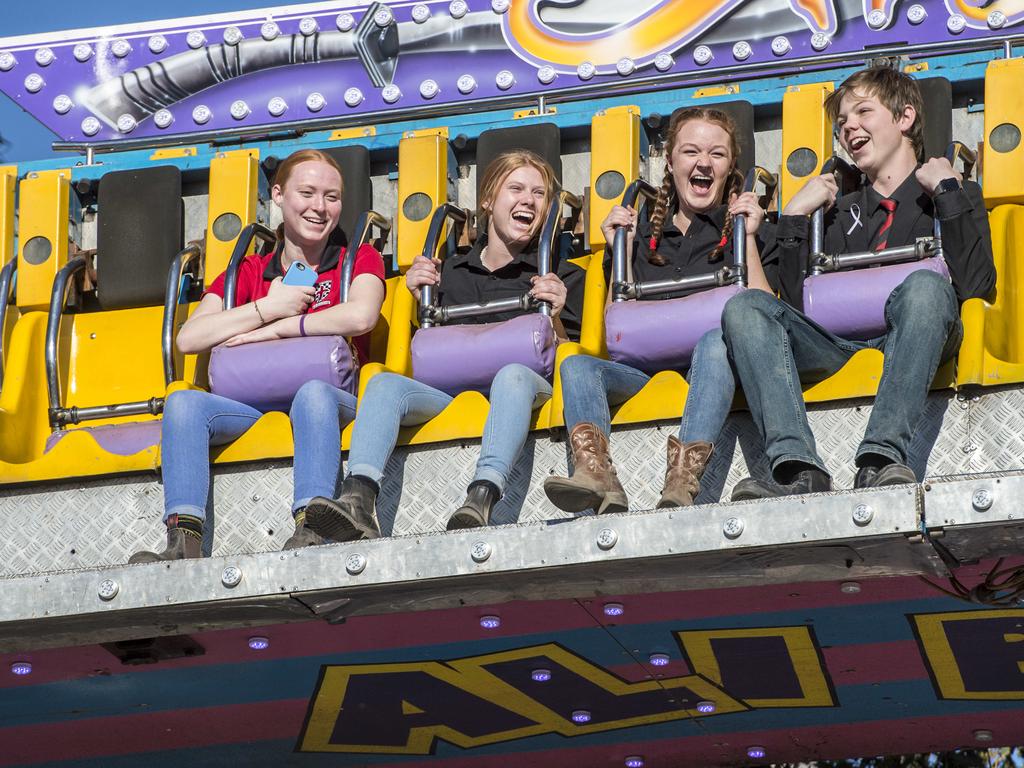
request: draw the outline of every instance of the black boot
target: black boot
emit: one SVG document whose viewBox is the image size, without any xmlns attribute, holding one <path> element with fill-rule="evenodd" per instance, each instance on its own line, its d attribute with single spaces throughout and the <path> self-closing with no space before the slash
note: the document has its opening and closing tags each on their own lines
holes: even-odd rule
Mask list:
<svg viewBox="0 0 1024 768">
<path fill-rule="evenodd" d="M 827 473 L 815 467 L 809 467 L 794 473 L 789 482 L 761 481 L 751 477 L 739 481 L 734 488 L 731 497 L 732 501 L 749 500 L 812 493 L 827 492 L 832 490 L 831 478 Z"/>
<path fill-rule="evenodd" d="M 338 499 L 315 497 L 306 505 L 305 527 L 321 537 L 338 542 L 354 541 L 360 539 L 371 539 L 380 537 L 380 530 L 375 518 L 375 499 L 379 489 L 375 483 L 367 478 L 350 474 L 344 481 Z"/>
<path fill-rule="evenodd" d="M 184 559 L 201 558 L 201 533 L 197 536 L 194 532 L 178 527 L 168 527 L 167 532 L 167 548 L 161 552 L 141 551 L 134 553 L 129 560 L 129 564 L 148 563 Z"/>
<path fill-rule="evenodd" d="M 296 512 L 295 517 L 295 529 L 292 535 L 283 546 L 283 550 L 287 550 L 320 545 L 326 543 L 324 539 L 309 528 L 306 524 L 305 507 Z"/>
<path fill-rule="evenodd" d="M 878 454 L 868 453 L 858 458 L 858 470 L 855 476 L 854 488 L 857 489 L 916 483 L 917 479 L 912 469 L 905 465 Z"/>
<path fill-rule="evenodd" d="M 483 527 L 488 525 L 491 511 L 499 499 L 500 494 L 496 486 L 488 481 L 476 481 L 467 488 L 467 496 L 462 506 L 453 513 L 447 522 L 446 531 Z"/>
</svg>

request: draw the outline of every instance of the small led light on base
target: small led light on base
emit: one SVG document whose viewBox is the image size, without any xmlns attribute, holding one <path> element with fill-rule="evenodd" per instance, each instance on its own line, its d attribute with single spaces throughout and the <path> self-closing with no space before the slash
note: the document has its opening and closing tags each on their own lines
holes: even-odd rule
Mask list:
<svg viewBox="0 0 1024 768">
<path fill-rule="evenodd" d="M 40 66 L 48 66 L 55 60 L 55 56 L 51 48 L 46 47 L 42 47 L 37 49 L 34 56 L 36 63 Z"/>
<path fill-rule="evenodd" d="M 495 80 L 496 86 L 501 90 L 508 90 L 515 84 L 516 80 L 512 72 L 508 70 L 502 70 L 497 73 Z"/>
<path fill-rule="evenodd" d="M 860 583 L 852 581 L 848 581 L 841 584 L 841 592 L 845 594 L 859 594 L 861 591 L 861 587 Z"/>
<path fill-rule="evenodd" d="M 961 14 L 952 14 L 947 21 L 947 30 L 953 34 L 959 34 L 966 28 L 966 20 Z"/>
<path fill-rule="evenodd" d="M 401 97 L 402 93 L 399 87 L 393 84 L 389 84 L 382 89 L 381 96 L 385 103 L 392 104 L 398 101 Z"/>
<path fill-rule="evenodd" d="M 235 100 L 230 106 L 230 115 L 236 120 L 241 120 L 247 117 L 251 111 L 247 103 L 243 100 Z"/>
<path fill-rule="evenodd" d="M 133 50 L 131 45 L 126 39 L 117 39 L 112 42 L 110 48 L 115 57 L 120 58 L 126 57 Z"/>
<path fill-rule="evenodd" d="M 616 64 L 616 71 L 622 76 L 627 76 L 635 71 L 636 65 L 632 59 L 628 57 L 622 57 Z"/>
<path fill-rule="evenodd" d="M 973 731 L 973 736 L 976 741 L 983 742 L 991 742 L 993 739 L 993 731 L 986 729 L 978 729 Z"/>
<path fill-rule="evenodd" d="M 449 6 L 449 13 L 453 18 L 460 19 L 464 17 L 468 12 L 468 6 L 465 0 L 452 0 Z"/>
<path fill-rule="evenodd" d="M 772 40 L 771 47 L 773 53 L 778 56 L 782 56 L 790 52 L 792 48 L 791 44 L 787 37 L 783 36 L 777 36 Z"/>
<path fill-rule="evenodd" d="M 868 13 L 867 22 L 869 27 L 876 30 L 882 29 L 886 25 L 887 21 L 886 15 L 882 10 L 876 9 Z"/>
<path fill-rule="evenodd" d="M 394 20 L 393 12 L 387 6 L 383 6 L 377 9 L 373 16 L 374 23 L 379 27 L 383 28 L 389 26 Z"/>
<path fill-rule="evenodd" d="M 550 84 L 556 78 L 557 74 L 554 68 L 548 65 L 544 65 L 538 69 L 537 74 L 538 80 L 543 84 Z"/>
<path fill-rule="evenodd" d="M 468 74 L 461 75 L 456 83 L 458 91 L 465 95 L 472 93 L 477 88 L 477 83 L 474 77 Z"/>
<path fill-rule="evenodd" d="M 239 27 L 235 26 L 229 26 L 223 30 L 223 39 L 226 44 L 234 46 L 241 42 L 244 36 Z"/>
<path fill-rule="evenodd" d="M 314 112 L 319 112 L 326 106 L 326 100 L 322 94 L 318 92 L 313 92 L 306 97 L 306 105 L 309 111 Z"/>
<path fill-rule="evenodd" d="M 275 117 L 279 117 L 287 111 L 287 103 L 282 97 L 272 97 L 267 105 L 267 109 L 270 114 Z"/>
<path fill-rule="evenodd" d="M 363 102 L 364 96 L 361 90 L 356 87 L 350 87 L 345 92 L 343 98 L 347 106 L 354 108 Z"/>
<path fill-rule="evenodd" d="M 822 51 L 830 45 L 831 41 L 830 37 L 827 34 L 819 32 L 811 36 L 811 47 L 816 51 Z"/>
<path fill-rule="evenodd" d="M 603 604 L 603 611 L 605 615 L 614 617 L 624 615 L 624 608 L 623 604 L 615 602 L 611 602 Z"/>
<path fill-rule="evenodd" d="M 299 27 L 299 32 L 305 36 L 311 36 L 319 31 L 319 25 L 316 19 L 312 17 L 305 17 L 300 20 Z"/>
<path fill-rule="evenodd" d="M 546 682 L 551 680 L 552 674 L 549 669 L 538 668 L 531 671 L 531 679 L 536 682 Z"/>
<path fill-rule="evenodd" d="M 53 99 L 53 109 L 59 114 L 65 114 L 71 110 L 73 106 L 73 102 L 69 96 L 65 94 L 61 94 Z"/>
<path fill-rule="evenodd" d="M 912 24 L 917 25 L 923 22 L 927 17 L 927 12 L 923 5 L 919 4 L 914 4 L 908 8 L 906 15 L 908 21 Z"/>
<path fill-rule="evenodd" d="M 625 757 L 624 764 L 626 768 L 644 768 L 645 764 L 645 761 L 643 757 L 638 755 L 634 755 Z"/>
<path fill-rule="evenodd" d="M 431 16 L 431 12 L 428 6 L 422 3 L 419 3 L 413 7 L 411 14 L 413 21 L 419 24 L 426 22 Z"/>
<path fill-rule="evenodd" d="M 15 67 L 17 63 L 16 57 L 10 51 L 2 51 L 0 54 L 0 71 L 4 72 L 9 71 Z"/>
<path fill-rule="evenodd" d="M 154 114 L 153 119 L 155 125 L 161 129 L 165 129 L 173 123 L 174 119 L 172 113 L 166 109 L 161 109 Z"/>
<path fill-rule="evenodd" d="M 116 124 L 119 132 L 127 134 L 134 130 L 137 126 L 137 121 L 135 117 L 128 113 L 120 115 Z"/>
<path fill-rule="evenodd" d="M 270 41 L 276 39 L 280 33 L 280 29 L 276 22 L 272 21 L 266 21 L 261 26 L 260 31 L 261 37 L 265 40 Z"/>
<path fill-rule="evenodd" d="M 595 65 L 588 61 L 584 61 L 577 66 L 577 76 L 582 80 L 590 80 L 596 73 L 596 69 Z"/>
<path fill-rule="evenodd" d="M 696 709 L 699 713 L 708 714 L 715 712 L 717 707 L 715 703 L 709 700 L 702 700 L 696 704 Z"/>
<path fill-rule="evenodd" d="M 493 615 L 487 615 L 480 617 L 479 622 L 481 628 L 488 629 L 496 629 L 500 627 L 501 623 L 500 617 Z"/>
<path fill-rule="evenodd" d="M 592 718 L 591 711 L 579 709 L 581 710 L 574 710 L 571 715 L 571 720 L 576 723 L 580 724 L 590 722 Z"/>
<path fill-rule="evenodd" d="M 435 97 L 439 93 L 440 89 L 436 81 L 428 79 L 421 82 L 419 90 L 421 96 L 425 99 L 430 99 Z"/>
<path fill-rule="evenodd" d="M 89 136 L 93 136 L 98 133 L 101 127 L 100 121 L 96 118 L 91 116 L 84 119 L 81 124 L 81 129 L 84 135 Z"/>
<path fill-rule="evenodd" d="M 674 59 L 671 54 L 666 53 L 662 53 L 655 56 L 654 65 L 657 70 L 661 72 L 665 72 L 673 67 L 675 63 Z"/>
<path fill-rule="evenodd" d="M 350 13 L 345 12 L 338 15 L 335 22 L 338 30 L 342 32 L 349 32 L 355 25 L 354 16 Z"/>
<path fill-rule="evenodd" d="M 83 63 L 89 60 L 93 54 L 93 50 L 91 46 L 85 43 L 79 43 L 74 46 L 73 51 L 73 56 L 78 62 Z"/>
<path fill-rule="evenodd" d="M 206 38 L 204 33 L 199 30 L 190 30 L 186 36 L 186 42 L 189 47 L 193 49 L 197 49 L 203 47 L 206 43 Z"/>
<path fill-rule="evenodd" d="M 499 14 L 504 14 L 510 9 L 510 0 L 491 0 L 491 7 L 493 12 Z"/>
<path fill-rule="evenodd" d="M 32 663 L 25 661 L 15 661 L 10 666 L 11 673 L 18 676 L 24 676 L 30 674 L 33 670 Z"/>
<path fill-rule="evenodd" d="M 159 34 L 151 37 L 148 42 L 148 47 L 151 53 L 155 54 L 159 54 L 166 50 L 168 43 L 166 37 Z"/>
<path fill-rule="evenodd" d="M 733 57 L 738 61 L 743 61 L 749 58 L 752 54 L 752 49 L 749 43 L 745 41 L 740 41 L 735 43 L 732 49 Z"/>
<path fill-rule="evenodd" d="M 710 62 L 714 57 L 712 50 L 709 46 L 701 45 L 695 48 L 693 52 L 693 58 L 695 63 L 702 66 Z"/>
<path fill-rule="evenodd" d="M 992 29 L 999 29 L 1005 26 L 1007 22 L 1007 17 L 1002 11 L 994 10 L 987 16 L 987 24 Z"/>
<path fill-rule="evenodd" d="M 666 666 L 669 664 L 671 660 L 668 654 L 660 652 L 650 654 L 649 659 L 649 663 L 653 666 L 659 667 Z"/>
<path fill-rule="evenodd" d="M 24 89 L 30 93 L 36 93 L 44 87 L 45 82 L 41 75 L 37 73 L 32 73 L 24 79 Z"/>
<path fill-rule="evenodd" d="M 248 647 L 253 650 L 264 650 L 268 648 L 270 643 L 269 638 L 262 636 L 254 636 L 249 638 L 248 639 Z"/>
<path fill-rule="evenodd" d="M 200 124 L 204 124 L 212 118 L 212 111 L 205 105 L 197 105 L 192 112 L 192 117 L 195 123 Z"/>
<path fill-rule="evenodd" d="M 765 758 L 767 753 L 765 746 L 753 745 L 747 748 L 746 753 L 749 758 L 759 760 Z"/>
</svg>

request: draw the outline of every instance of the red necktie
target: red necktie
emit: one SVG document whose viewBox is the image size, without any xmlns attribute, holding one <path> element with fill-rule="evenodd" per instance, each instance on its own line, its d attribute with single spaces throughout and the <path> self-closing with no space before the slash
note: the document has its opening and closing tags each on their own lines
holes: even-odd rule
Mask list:
<svg viewBox="0 0 1024 768">
<path fill-rule="evenodd" d="M 880 251 L 886 248 L 887 244 L 888 233 L 894 220 L 894 215 L 897 205 L 897 201 L 887 198 L 880 200 L 879 205 L 888 213 L 881 227 L 875 236 L 876 243 L 872 250 L 876 251 Z"/>
</svg>

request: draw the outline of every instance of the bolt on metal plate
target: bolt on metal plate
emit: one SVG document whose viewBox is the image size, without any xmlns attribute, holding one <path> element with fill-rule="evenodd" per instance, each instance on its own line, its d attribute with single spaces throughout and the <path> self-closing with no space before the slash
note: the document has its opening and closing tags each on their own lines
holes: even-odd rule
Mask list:
<svg viewBox="0 0 1024 768">
<path fill-rule="evenodd" d="M 119 591 L 119 583 L 112 579 L 105 579 L 99 584 L 98 591 L 98 595 L 102 600 L 107 601 L 111 600 L 116 597 Z"/>
<path fill-rule="evenodd" d="M 994 497 L 991 491 L 985 488 L 975 490 L 972 496 L 972 505 L 975 510 L 979 512 L 984 512 L 989 510 L 992 506 L 994 501 Z"/>
<path fill-rule="evenodd" d="M 867 526 L 872 520 L 874 515 L 873 508 L 869 505 L 865 503 L 855 505 L 852 515 L 853 522 L 859 526 Z"/>
<path fill-rule="evenodd" d="M 363 555 L 359 553 L 353 553 L 346 558 L 346 571 L 351 575 L 357 575 L 365 570 L 367 563 L 367 558 Z"/>
<path fill-rule="evenodd" d="M 472 544 L 470 553 L 473 560 L 478 563 L 482 563 L 489 559 L 492 553 L 492 547 L 488 542 L 480 540 L 482 541 L 477 541 Z"/>
<path fill-rule="evenodd" d="M 723 524 L 723 534 L 730 539 L 736 539 L 741 536 L 745 527 L 744 521 L 740 518 L 736 517 L 728 517 Z"/>
<path fill-rule="evenodd" d="M 222 573 L 222 583 L 225 587 L 232 588 L 237 586 L 242 580 L 242 570 L 236 566 L 226 566 Z"/>
<path fill-rule="evenodd" d="M 598 533 L 596 541 L 600 549 L 605 550 L 609 550 L 615 546 L 618 540 L 618 534 L 614 529 L 608 528 L 603 528 Z"/>
</svg>

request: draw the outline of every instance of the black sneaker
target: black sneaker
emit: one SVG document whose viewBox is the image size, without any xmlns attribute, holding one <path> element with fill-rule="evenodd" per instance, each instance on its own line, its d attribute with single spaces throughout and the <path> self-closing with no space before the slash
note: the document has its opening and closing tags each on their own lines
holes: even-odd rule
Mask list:
<svg viewBox="0 0 1024 768">
<path fill-rule="evenodd" d="M 855 489 L 879 487 L 917 483 L 917 479 L 913 471 L 907 466 L 896 461 L 880 468 L 873 466 L 866 466 L 859 468 L 856 474 L 854 485 Z"/>
<path fill-rule="evenodd" d="M 783 484 L 770 480 L 761 481 L 751 477 L 739 481 L 734 488 L 731 497 L 731 501 L 738 501 L 832 491 L 831 477 L 826 473 L 818 469 L 806 469 L 796 473 L 792 482 Z"/>
</svg>

